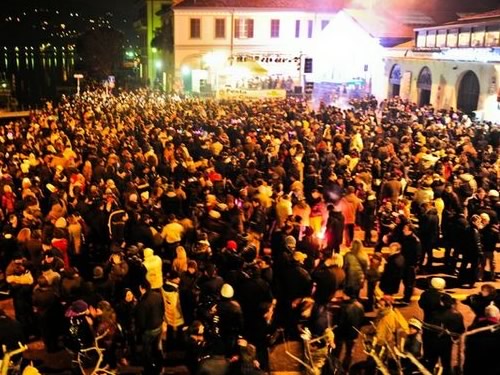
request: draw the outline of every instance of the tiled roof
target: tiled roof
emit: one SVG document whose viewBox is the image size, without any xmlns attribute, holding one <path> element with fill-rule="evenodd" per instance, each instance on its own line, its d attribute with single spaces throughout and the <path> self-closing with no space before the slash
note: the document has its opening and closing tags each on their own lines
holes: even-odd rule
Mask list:
<svg viewBox="0 0 500 375">
<path fill-rule="evenodd" d="M 480 21 L 498 18 L 500 18 L 500 8 L 494 10 L 486 12 L 473 14 L 468 14 L 459 18 L 457 22 L 468 21 Z"/>
<path fill-rule="evenodd" d="M 338 11 L 344 7 L 346 0 L 262 0 L 184 0 L 174 7 L 178 9 L 191 8 L 256 8 L 279 9 L 294 9 L 306 11 L 317 11 L 334 12 Z"/>
</svg>

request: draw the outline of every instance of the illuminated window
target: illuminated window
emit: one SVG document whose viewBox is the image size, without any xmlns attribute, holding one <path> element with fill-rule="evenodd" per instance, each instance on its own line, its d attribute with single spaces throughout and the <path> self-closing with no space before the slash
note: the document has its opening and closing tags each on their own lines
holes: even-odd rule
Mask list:
<svg viewBox="0 0 500 375">
<path fill-rule="evenodd" d="M 436 31 L 429 31 L 427 32 L 426 41 L 426 47 L 430 47 L 431 48 L 436 46 Z"/>
<path fill-rule="evenodd" d="M 483 27 L 477 27 L 472 29 L 472 35 L 471 46 L 474 47 L 480 47 L 484 46 L 485 36 L 485 28 Z"/>
<path fill-rule="evenodd" d="M 470 47 L 471 37 L 471 29 L 469 28 L 462 28 L 459 33 L 458 44 L 459 47 Z"/>
<path fill-rule="evenodd" d="M 216 19 L 215 22 L 215 38 L 221 38 L 221 39 L 225 38 L 225 19 L 221 18 L 223 19 Z"/>
<path fill-rule="evenodd" d="M 190 19 L 190 37 L 193 39 L 197 39 L 201 38 L 201 19 L 197 18 L 194 18 Z"/>
<path fill-rule="evenodd" d="M 498 26 L 488 26 L 487 28 L 485 42 L 485 46 L 490 47 L 495 47 L 500 45 L 500 27 Z"/>
<path fill-rule="evenodd" d="M 308 20 L 308 38 L 312 38 L 313 32 L 313 22 L 312 20 Z"/>
<path fill-rule="evenodd" d="M 300 20 L 296 20 L 295 25 L 295 38 L 299 38 L 300 36 L 300 24 L 301 24 Z"/>
<path fill-rule="evenodd" d="M 254 36 L 254 20 L 252 19 L 240 18 L 242 19 L 235 19 L 235 38 L 244 39 L 249 38 L 253 38 Z"/>
<path fill-rule="evenodd" d="M 436 46 L 439 47 L 446 47 L 446 41 L 447 31 L 446 29 L 444 30 L 439 30 L 436 39 Z"/>
<path fill-rule="evenodd" d="M 271 38 L 279 38 L 280 28 L 280 20 L 278 19 L 272 19 L 271 22 Z"/>
<path fill-rule="evenodd" d="M 417 36 L 417 46 L 418 48 L 422 48 L 426 46 L 426 35 L 427 35 L 426 31 L 418 31 Z"/>
<path fill-rule="evenodd" d="M 458 36 L 458 29 L 451 29 L 448 31 L 447 38 L 447 47 L 455 47 L 457 46 Z"/>
</svg>

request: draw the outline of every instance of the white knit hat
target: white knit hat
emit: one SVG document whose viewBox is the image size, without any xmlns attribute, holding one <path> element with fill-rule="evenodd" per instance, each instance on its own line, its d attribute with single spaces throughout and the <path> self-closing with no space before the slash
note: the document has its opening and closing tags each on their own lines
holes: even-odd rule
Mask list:
<svg viewBox="0 0 500 375">
<path fill-rule="evenodd" d="M 491 318 L 500 318 L 500 312 L 499 308 L 495 305 L 493 301 L 485 308 L 485 316 Z"/>
<path fill-rule="evenodd" d="M 434 289 L 438 290 L 442 290 L 445 289 L 446 285 L 446 281 L 442 278 L 438 277 L 435 277 L 431 279 L 431 285 Z"/>
<path fill-rule="evenodd" d="M 233 287 L 229 284 L 226 283 L 222 286 L 221 291 L 221 296 L 228 299 L 232 298 L 234 295 L 234 291 Z"/>
</svg>

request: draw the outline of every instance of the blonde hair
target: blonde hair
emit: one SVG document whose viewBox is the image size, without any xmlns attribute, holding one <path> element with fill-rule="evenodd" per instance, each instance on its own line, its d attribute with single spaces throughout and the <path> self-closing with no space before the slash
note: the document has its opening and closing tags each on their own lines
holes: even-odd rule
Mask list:
<svg viewBox="0 0 500 375">
<path fill-rule="evenodd" d="M 180 274 L 186 271 L 187 271 L 188 265 L 188 259 L 186 251 L 184 247 L 179 245 L 176 249 L 176 257 L 173 261 L 172 266 L 172 270 L 173 270 Z"/>
</svg>

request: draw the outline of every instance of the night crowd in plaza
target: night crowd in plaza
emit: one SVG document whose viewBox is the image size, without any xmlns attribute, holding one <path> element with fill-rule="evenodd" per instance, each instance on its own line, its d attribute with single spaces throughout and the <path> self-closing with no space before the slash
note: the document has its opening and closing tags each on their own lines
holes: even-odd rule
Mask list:
<svg viewBox="0 0 500 375">
<path fill-rule="evenodd" d="M 310 349 L 322 359 L 323 374 L 339 371 L 374 373 L 380 359 L 369 356 L 360 364 L 352 360 L 355 341 L 370 338 L 374 348 L 401 346 L 432 371 L 439 362 L 445 375 L 453 373 L 452 344 L 462 333 L 489 326 L 465 338 L 464 373 L 500 374 L 499 349 L 500 297 L 494 287 L 499 215 L 499 128 L 493 124 L 475 122 L 459 111 L 423 107 L 395 98 L 378 103 L 373 97 L 356 101 L 350 110 L 324 105 L 313 111 L 302 100 L 258 101 L 217 101 L 167 97 L 151 91 L 119 92 L 109 96 L 96 89 L 46 106 L 28 119 L 18 119 L 0 127 L 0 195 L 1 201 L 0 268 L 4 273 L 3 283 L 13 300 L 15 321 L 0 310 L 0 342 L 10 347 L 40 338 L 50 354 L 66 349 L 74 355 L 93 345 L 97 335 L 108 371 L 132 364 L 144 366 L 144 374 L 158 374 L 171 352 L 182 350 L 191 374 L 259 374 L 270 370 L 268 349 L 283 342 L 316 339 Z M 399 309 L 411 303 L 418 274 L 432 275 L 438 269 L 456 280 L 458 286 L 472 289 L 482 280 L 481 290 L 458 303 L 445 290 L 447 280 L 433 276 L 418 302 L 424 320 L 405 319 Z M 476 316 L 471 326 L 467 327 L 456 303 L 468 304 Z M 414 373 L 417 365 L 405 358 L 391 373 Z M 377 316 L 365 336 L 359 334 L 369 311 Z M 404 296 L 397 298 L 402 283 Z"/>
</svg>

